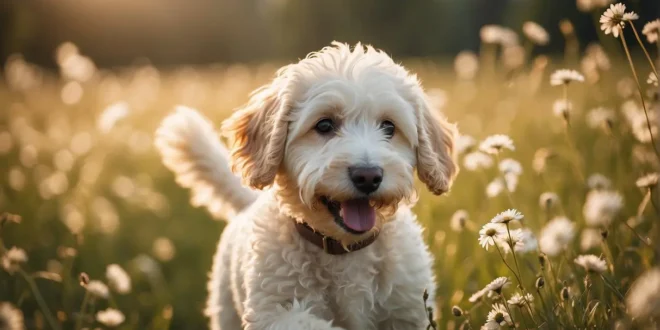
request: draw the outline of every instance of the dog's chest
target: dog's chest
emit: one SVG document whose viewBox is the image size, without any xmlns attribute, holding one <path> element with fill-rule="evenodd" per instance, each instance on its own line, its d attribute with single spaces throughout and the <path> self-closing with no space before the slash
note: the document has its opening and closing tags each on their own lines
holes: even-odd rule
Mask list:
<svg viewBox="0 0 660 330">
<path fill-rule="evenodd" d="M 356 252 L 354 256 L 342 257 L 327 256 L 324 258 L 334 258 L 335 260 L 330 259 L 328 264 L 323 265 L 324 271 L 328 273 L 331 280 L 326 288 L 327 302 L 326 310 L 337 325 L 347 329 L 375 329 L 379 321 L 383 319 L 383 310 L 382 306 L 389 296 L 391 286 L 384 282 L 384 278 L 382 272 L 383 260 L 369 253 L 362 253 Z"/>
</svg>

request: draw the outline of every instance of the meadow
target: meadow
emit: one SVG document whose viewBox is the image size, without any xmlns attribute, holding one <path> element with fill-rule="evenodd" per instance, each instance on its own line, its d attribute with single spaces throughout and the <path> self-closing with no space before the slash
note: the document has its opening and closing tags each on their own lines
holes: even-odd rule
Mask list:
<svg viewBox="0 0 660 330">
<path fill-rule="evenodd" d="M 654 329 L 660 326 L 660 200 L 657 193 L 659 158 L 657 150 L 660 105 L 658 83 L 640 42 L 648 49 L 651 60 L 657 61 L 659 21 L 642 35 L 642 24 L 656 18 L 640 13 L 639 21 L 617 15 L 608 35 L 601 33 L 611 47 L 579 44 L 568 21 L 559 23 L 567 45 L 563 54 L 543 55 L 543 28 L 527 24 L 521 30 L 488 25 L 481 30 L 481 52 L 462 52 L 454 59 L 397 59 L 418 75 L 439 111 L 458 124 L 461 136 L 456 143 L 461 171 L 449 194 L 436 198 L 419 186 L 420 198 L 415 210 L 426 229 L 425 238 L 436 259 L 437 299 L 428 328 L 581 328 Z M 7 60 L 0 83 L 0 178 L 0 236 L 0 329 L 205 329 L 206 280 L 223 222 L 212 219 L 205 209 L 191 206 L 188 192 L 177 185 L 153 146 L 153 133 L 163 118 L 179 103 L 199 110 L 217 125 L 246 100 L 251 90 L 267 82 L 282 63 L 193 66 L 159 69 L 143 59 L 126 68 L 100 69 L 75 44 L 63 43 L 53 54 L 59 66 L 56 72 L 37 67 L 17 54 Z M 630 61 L 621 43 L 633 49 Z M 618 29 L 626 33 L 617 38 L 611 35 Z"/>
</svg>

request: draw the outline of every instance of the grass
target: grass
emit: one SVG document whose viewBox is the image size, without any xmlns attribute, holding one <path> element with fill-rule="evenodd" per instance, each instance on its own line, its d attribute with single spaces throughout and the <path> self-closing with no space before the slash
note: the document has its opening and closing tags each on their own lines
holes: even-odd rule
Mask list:
<svg viewBox="0 0 660 330">
<path fill-rule="evenodd" d="M 637 276 L 658 265 L 660 228 L 656 185 L 640 190 L 635 181 L 644 174 L 658 172 L 659 162 L 648 139 L 641 143 L 636 136 L 648 133 L 647 125 L 656 130 L 657 95 L 641 81 L 651 120 L 648 124 L 624 58 L 610 57 L 612 69 L 597 71 L 599 79 L 572 83 L 565 88 L 549 86 L 549 74 L 556 68 L 580 68 L 575 59 L 534 58 L 511 70 L 483 55 L 479 74 L 472 80 L 458 80 L 449 63 L 424 59 L 409 59 L 404 63 L 419 76 L 428 90 L 451 120 L 458 123 L 461 133 L 482 140 L 492 134 L 507 134 L 514 140 L 515 151 L 502 151 L 491 168 L 473 171 L 463 169 L 448 196 L 434 197 L 420 186 L 421 198 L 415 209 L 426 229 L 424 238 L 436 257 L 437 305 L 434 315 L 438 328 L 481 327 L 493 303 L 504 303 L 494 295 L 473 305 L 467 299 L 497 277 L 505 276 L 514 282 L 501 293 L 507 299 L 521 287 L 534 296 L 533 308 L 506 306 L 518 328 L 610 328 L 617 324 L 656 327 L 659 319 L 630 317 L 624 299 Z M 0 269 L 0 301 L 9 301 L 23 312 L 26 328 L 99 326 L 94 312 L 115 307 L 127 317 L 120 329 L 197 329 L 207 325 L 202 313 L 206 296 L 206 280 L 215 246 L 224 223 L 212 221 L 205 211 L 189 205 L 188 192 L 177 186 L 152 146 L 153 133 L 160 120 L 179 103 L 199 109 L 218 123 L 246 100 L 250 91 L 267 81 L 277 65 L 189 67 L 160 71 L 146 64 L 109 71 L 97 71 L 88 79 L 70 79 L 38 69 L 15 57 L 9 61 L 0 95 L 0 210 L 21 216 L 20 224 L 6 219 L 0 228 L 0 250 L 15 246 L 27 251 L 28 260 Z M 478 230 L 495 215 L 512 207 L 525 214 L 522 224 L 542 240 L 542 230 L 555 216 L 567 217 L 574 226 L 574 237 L 556 257 L 534 252 L 499 255 L 498 249 L 485 250 L 477 244 Z M 588 227 L 583 207 L 590 193 L 589 178 L 599 172 L 611 182 L 604 190 L 619 193 L 624 200 L 620 210 L 607 200 L 594 229 L 603 238 L 588 249 L 581 249 L 581 233 Z M 83 271 L 91 279 L 107 282 L 105 272 L 108 264 L 119 264 L 126 270 L 132 281 L 130 294 L 111 293 L 108 298 L 95 298 L 79 284 Z M 516 159 L 523 167 L 515 188 L 490 197 L 485 192 L 489 183 L 503 175 L 497 168 L 497 159 Z M 607 270 L 601 274 L 586 272 L 573 261 L 581 254 L 593 254 L 607 262 Z M 592 128 L 587 119 L 597 106 L 612 109 L 613 117 Z M 573 104 L 569 119 L 552 115 L 553 101 L 567 97 Z M 463 229 L 456 233 L 450 224 L 453 213 L 462 209 L 470 215 Z M 556 192 L 560 202 L 548 209 L 538 203 L 543 192 Z M 538 167 L 540 149 L 551 154 L 542 170 Z M 646 61 L 635 62 L 642 78 L 650 70 Z M 476 151 L 476 145 L 458 157 L 463 166 L 465 154 Z"/>
</svg>

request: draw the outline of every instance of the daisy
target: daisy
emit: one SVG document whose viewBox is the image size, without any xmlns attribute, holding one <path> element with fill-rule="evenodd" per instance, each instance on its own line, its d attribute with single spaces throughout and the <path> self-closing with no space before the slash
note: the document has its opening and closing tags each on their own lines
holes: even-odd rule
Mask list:
<svg viewBox="0 0 660 330">
<path fill-rule="evenodd" d="M 550 79 L 550 83 L 552 86 L 567 85 L 574 81 L 579 82 L 584 82 L 584 76 L 576 70 L 562 69 L 556 71 L 551 75 Z"/>
<path fill-rule="evenodd" d="M 647 82 L 649 85 L 653 85 L 654 87 L 658 87 L 658 78 L 655 74 L 654 72 L 650 72 L 648 77 Z"/>
<path fill-rule="evenodd" d="M 5 330 L 24 330 L 24 321 L 23 314 L 20 310 L 16 308 L 11 304 L 7 302 L 0 302 L 0 329 Z"/>
<path fill-rule="evenodd" d="M 106 272 L 106 276 L 108 280 L 109 285 L 117 292 L 121 294 L 125 294 L 131 292 L 131 280 L 129 276 L 124 269 L 120 266 L 116 264 L 112 264 L 107 266 Z"/>
<path fill-rule="evenodd" d="M 511 318 L 503 304 L 496 303 L 492 307 L 494 308 L 488 313 L 487 322 L 494 322 L 502 326 L 504 326 L 508 324 L 512 324 Z"/>
<path fill-rule="evenodd" d="M 505 183 L 502 179 L 498 177 L 488 184 L 486 188 L 486 194 L 489 198 L 493 198 L 496 197 L 504 191 L 505 187 Z"/>
<path fill-rule="evenodd" d="M 597 173 L 590 175 L 587 179 L 587 186 L 592 190 L 605 190 L 610 188 L 612 184 L 610 179 L 609 179 L 603 175 L 598 173 Z"/>
<path fill-rule="evenodd" d="M 475 303 L 483 299 L 484 295 L 491 291 L 486 288 L 485 288 L 475 292 L 473 295 L 472 294 L 468 300 L 470 303 Z"/>
<path fill-rule="evenodd" d="M 492 44 L 498 43 L 498 42 L 500 38 L 502 27 L 501 27 L 497 25 L 485 25 L 481 27 L 480 32 L 480 37 L 482 41 L 482 42 Z"/>
<path fill-rule="evenodd" d="M 646 271 L 635 280 L 628 292 L 626 299 L 627 313 L 636 319 L 645 320 L 660 316 L 660 268 L 656 267 Z"/>
<path fill-rule="evenodd" d="M 523 32 L 528 39 L 534 43 L 540 45 L 544 45 L 548 44 L 549 40 L 549 35 L 545 29 L 541 26 L 534 22 L 528 21 L 524 23 L 522 28 Z"/>
<path fill-rule="evenodd" d="M 601 107 L 593 109 L 587 113 L 586 120 L 587 125 L 591 128 L 607 127 L 611 126 L 614 121 L 615 114 L 612 109 Z"/>
<path fill-rule="evenodd" d="M 502 289 L 510 285 L 511 283 L 508 278 L 509 277 L 498 277 L 486 286 L 487 289 L 494 292 L 498 294 L 501 294 Z"/>
<path fill-rule="evenodd" d="M 622 30 L 625 26 L 625 22 L 635 20 L 639 18 L 639 16 L 633 12 L 625 13 L 626 8 L 624 4 L 619 3 L 610 5 L 610 6 L 600 18 L 601 30 L 605 31 L 606 35 L 611 33 L 617 39 Z"/>
<path fill-rule="evenodd" d="M 573 261 L 578 265 L 584 268 L 588 272 L 601 274 L 607 270 L 607 264 L 605 261 L 594 255 L 580 255 Z"/>
<path fill-rule="evenodd" d="M 522 172 L 522 168 L 521 163 L 511 158 L 507 158 L 502 160 L 499 164 L 499 168 L 502 173 L 511 173 L 516 175 L 520 175 Z"/>
<path fill-rule="evenodd" d="M 658 40 L 658 36 L 660 32 L 660 19 L 656 19 L 654 20 L 649 22 L 644 25 L 642 32 L 646 37 L 649 43 L 656 43 Z"/>
<path fill-rule="evenodd" d="M 28 258 L 26 252 L 22 249 L 13 246 L 10 250 L 6 251 L 2 258 L 2 266 L 8 273 L 12 274 L 20 269 L 20 264 L 27 262 Z"/>
<path fill-rule="evenodd" d="M 491 223 L 502 223 L 507 224 L 512 221 L 520 221 L 525 217 L 520 212 L 515 209 L 509 209 L 507 210 L 502 212 L 498 214 L 493 218 L 491 219 Z"/>
<path fill-rule="evenodd" d="M 509 192 L 513 192 L 516 190 L 519 180 L 519 176 L 513 173 L 505 173 L 504 175 L 504 179 L 506 187 Z"/>
<path fill-rule="evenodd" d="M 659 173 L 651 173 L 641 177 L 636 181 L 636 185 L 640 188 L 643 188 L 650 189 L 657 186 L 659 177 Z"/>
<path fill-rule="evenodd" d="M 585 56 L 591 59 L 595 64 L 597 68 L 603 71 L 608 71 L 611 67 L 611 63 L 607 54 L 601 45 L 595 43 L 591 43 L 586 47 L 585 52 Z"/>
<path fill-rule="evenodd" d="M 573 108 L 573 103 L 568 100 L 562 99 L 558 99 L 560 100 L 556 100 L 553 104 L 553 112 L 555 116 L 560 117 L 566 119 L 570 117 L 570 114 Z"/>
<path fill-rule="evenodd" d="M 465 152 L 469 151 L 476 145 L 476 141 L 472 136 L 460 134 L 456 140 L 455 145 L 456 152 L 459 154 L 463 154 Z"/>
<path fill-rule="evenodd" d="M 565 217 L 559 216 L 561 217 L 556 217 L 549 221 L 542 230 L 539 240 L 539 250 L 549 256 L 556 256 L 561 252 L 568 248 L 568 246 L 574 238 L 575 234 L 575 225 L 572 221 Z"/>
<path fill-rule="evenodd" d="M 463 161 L 465 168 L 470 171 L 475 171 L 481 169 L 485 169 L 489 168 L 493 166 L 493 161 L 491 157 L 479 151 L 475 151 L 465 155 Z"/>
<path fill-rule="evenodd" d="M 514 251 L 521 251 L 525 246 L 524 240 L 523 233 L 520 228 L 519 229 L 511 230 L 507 233 L 500 239 L 496 241 L 498 245 L 503 251 L 506 255 L 511 251 L 511 246 L 513 246 Z"/>
<path fill-rule="evenodd" d="M 95 297 L 100 298 L 108 298 L 109 294 L 109 290 L 107 286 L 103 283 L 101 281 L 95 280 L 90 280 L 85 287 L 90 294 Z"/>
<path fill-rule="evenodd" d="M 614 0 L 577 0 L 577 6 L 580 11 L 587 12 L 591 11 L 598 8 L 602 8 L 605 7 L 613 1 Z"/>
<path fill-rule="evenodd" d="M 517 232 L 516 235 L 520 237 L 521 244 L 514 245 L 514 249 L 518 252 L 525 253 L 537 251 L 538 247 L 538 241 L 533 233 L 530 229 L 526 228 L 520 228 L 522 229 L 517 229 L 511 232 Z"/>
<path fill-rule="evenodd" d="M 583 213 L 587 225 L 592 226 L 596 226 L 607 227 L 619 213 L 623 206 L 623 198 L 621 194 L 615 191 L 595 190 L 588 193 L 583 209 Z"/>
<path fill-rule="evenodd" d="M 489 246 L 494 245 L 500 240 L 507 235 L 505 226 L 501 224 L 497 223 L 486 223 L 479 232 L 480 236 L 478 240 L 480 245 L 487 250 Z"/>
<path fill-rule="evenodd" d="M 459 79 L 466 80 L 471 80 L 475 78 L 477 74 L 479 67 L 479 60 L 476 54 L 472 52 L 468 51 L 461 51 L 456 57 L 454 61 L 454 68 L 457 75 Z"/>
<path fill-rule="evenodd" d="M 494 321 L 488 321 L 483 325 L 482 325 L 480 329 L 483 330 L 497 330 L 501 329 L 500 324 Z"/>
<path fill-rule="evenodd" d="M 486 153 L 495 155 L 498 154 L 505 149 L 515 150 L 513 142 L 509 136 L 501 134 L 495 134 L 497 135 L 492 135 L 486 138 L 480 145 L 480 150 Z"/>
<path fill-rule="evenodd" d="M 469 218 L 467 211 L 463 210 L 457 210 L 452 216 L 450 222 L 450 228 L 455 231 L 460 232 L 464 229 Z"/>
<path fill-rule="evenodd" d="M 96 320 L 106 326 L 111 327 L 115 327 L 121 324 L 125 321 L 125 316 L 121 311 L 111 308 L 101 311 L 97 312 L 96 316 Z"/>
<path fill-rule="evenodd" d="M 539 200 L 539 205 L 540 205 L 542 209 L 547 210 L 551 209 L 553 207 L 558 204 L 559 204 L 559 197 L 556 193 L 552 192 L 545 192 L 540 195 Z"/>
<path fill-rule="evenodd" d="M 514 293 L 508 301 L 508 304 L 522 308 L 523 306 L 527 304 L 531 304 L 533 302 L 534 298 L 531 294 L 528 293 L 524 295 L 524 296 L 519 293 Z"/>
<path fill-rule="evenodd" d="M 591 228 L 586 228 L 581 232 L 580 247 L 581 251 L 587 251 L 593 248 L 598 248 L 603 240 L 600 230 Z"/>
</svg>

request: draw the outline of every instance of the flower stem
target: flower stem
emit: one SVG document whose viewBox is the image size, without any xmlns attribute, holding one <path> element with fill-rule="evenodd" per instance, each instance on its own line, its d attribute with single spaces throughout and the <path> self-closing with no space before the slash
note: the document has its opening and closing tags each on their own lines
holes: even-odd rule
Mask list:
<svg viewBox="0 0 660 330">
<path fill-rule="evenodd" d="M 522 273 L 521 272 L 518 264 L 514 246 L 513 241 L 511 237 L 509 225 L 510 224 L 506 223 L 507 233 L 508 235 L 509 243 L 513 257 L 515 266 L 520 278 L 522 277 Z M 525 304 L 533 321 L 536 325 L 538 325 L 528 304 Z M 519 280 L 520 287 L 523 292 L 524 295 L 527 291 L 523 283 Z"/>
<path fill-rule="evenodd" d="M 34 281 L 23 269 L 19 268 L 18 271 L 28 284 L 47 322 L 51 329 L 56 330 L 61 329 L 58 324 L 53 317 L 51 312 L 49 308 Z"/>
<path fill-rule="evenodd" d="M 512 313 L 510 309 L 507 301 L 502 292 L 500 292 L 500 296 L 507 311 L 511 320 L 511 322 L 514 328 L 517 328 L 516 322 L 514 321 Z"/>
<path fill-rule="evenodd" d="M 626 43 L 625 38 L 623 33 L 620 34 L 622 44 L 624 48 L 633 76 L 637 86 L 642 106 L 646 117 L 647 127 L 649 131 L 650 137 L 651 142 L 655 153 L 658 159 L 660 160 L 660 155 L 655 142 L 649 117 L 641 86 L 639 82 L 639 79 L 637 74 L 628 48 Z"/>
<path fill-rule="evenodd" d="M 79 315 L 77 320 L 75 329 L 78 330 L 82 329 L 83 323 L 83 319 L 85 316 L 86 311 L 90 296 L 89 291 L 86 290 L 81 306 Z"/>
<path fill-rule="evenodd" d="M 499 248 L 496 242 L 496 244 L 494 244 L 503 262 L 512 273 L 513 273 L 521 287 L 522 287 L 522 282 L 515 271 L 513 269 L 506 261 L 504 257 Z"/>
<path fill-rule="evenodd" d="M 629 225 L 627 221 L 623 221 L 623 222 L 625 225 L 627 227 L 636 235 L 639 240 L 647 246 L 653 248 L 652 243 L 651 244 L 649 237 L 645 238 L 638 233 L 634 228 Z"/>
<path fill-rule="evenodd" d="M 622 302 L 626 301 L 624 297 L 619 290 L 615 288 L 613 284 L 606 279 L 606 277 L 601 274 L 600 276 L 601 278 L 608 288 L 610 288 L 620 300 Z"/>
<path fill-rule="evenodd" d="M 629 21 L 629 23 L 639 44 L 641 47 L 656 77 L 660 78 L 660 77 L 652 59 L 651 58 L 648 52 L 640 38 L 638 33 L 632 21 Z"/>
</svg>

